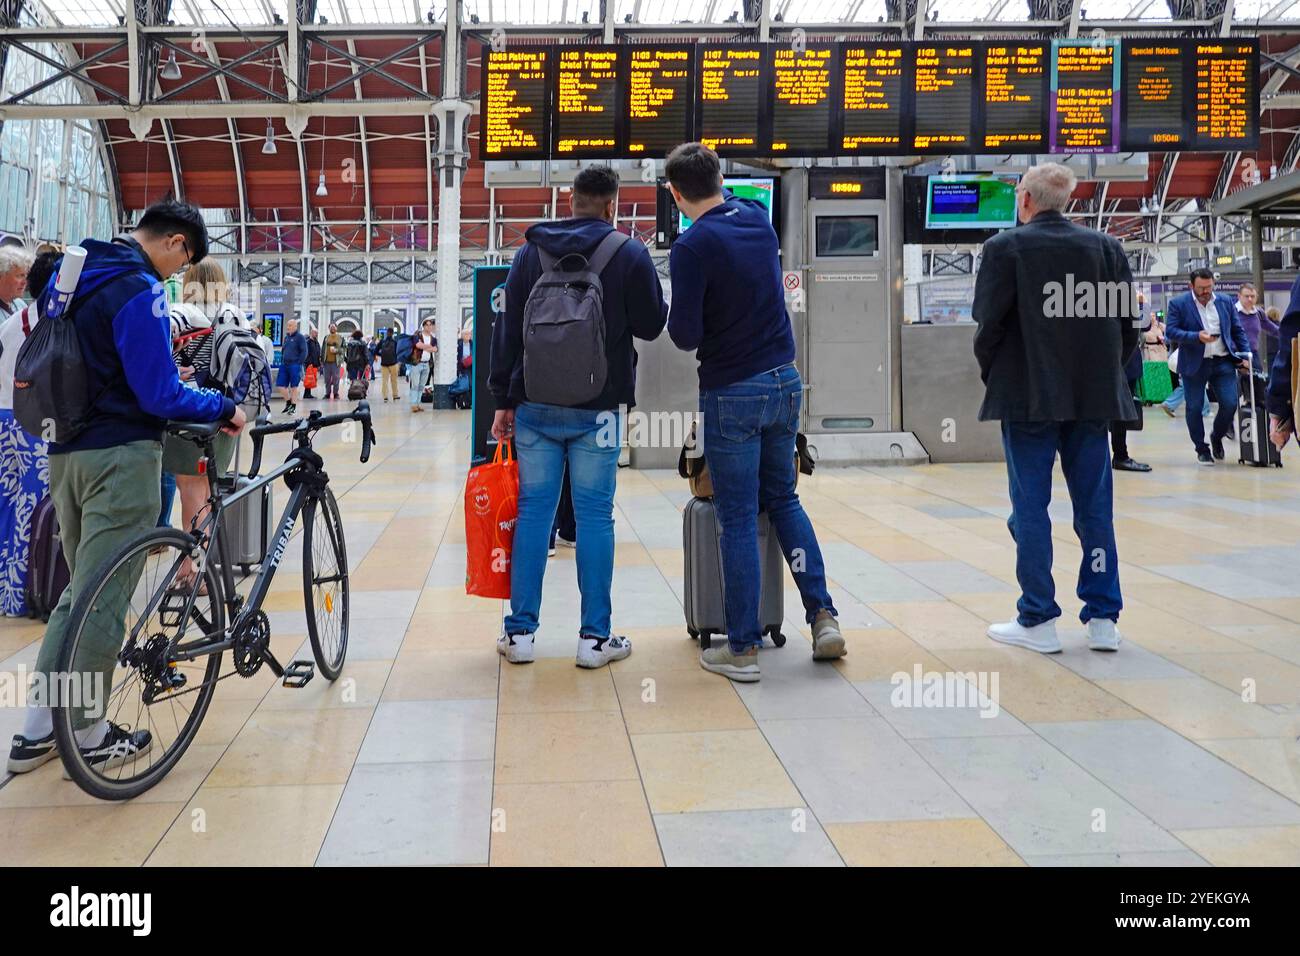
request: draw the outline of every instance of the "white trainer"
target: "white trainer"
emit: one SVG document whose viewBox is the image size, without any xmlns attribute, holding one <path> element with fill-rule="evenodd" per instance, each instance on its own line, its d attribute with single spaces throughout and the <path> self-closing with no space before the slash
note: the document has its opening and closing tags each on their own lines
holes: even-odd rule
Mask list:
<svg viewBox="0 0 1300 956">
<path fill-rule="evenodd" d="M 510 662 L 518 664 L 533 662 L 535 658 L 535 635 L 531 633 L 513 635 L 503 634 L 497 641 L 498 652 Z"/>
<path fill-rule="evenodd" d="M 1011 645 L 1023 647 L 1046 654 L 1057 653 L 1063 649 L 1056 633 L 1055 620 L 1049 621 L 1027 628 L 1014 621 L 993 625 L 988 628 L 987 636 L 996 641 Z"/>
<path fill-rule="evenodd" d="M 576 656 L 576 665 L 585 668 L 599 668 L 611 662 L 627 658 L 631 652 L 631 641 L 625 637 L 615 636 L 604 638 L 580 634 Z"/>
<path fill-rule="evenodd" d="M 1094 618 L 1087 622 L 1088 647 L 1093 650 L 1114 652 L 1118 650 L 1122 639 L 1115 622 L 1108 619 Z"/>
</svg>

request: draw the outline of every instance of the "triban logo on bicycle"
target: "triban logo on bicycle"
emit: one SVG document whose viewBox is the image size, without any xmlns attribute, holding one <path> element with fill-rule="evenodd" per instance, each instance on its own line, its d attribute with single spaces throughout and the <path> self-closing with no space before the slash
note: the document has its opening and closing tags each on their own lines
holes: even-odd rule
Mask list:
<svg viewBox="0 0 1300 956">
<path fill-rule="evenodd" d="M 277 568 L 285 552 L 292 528 L 291 526 L 287 526 L 282 533 L 273 552 L 270 563 L 272 568 Z"/>
</svg>

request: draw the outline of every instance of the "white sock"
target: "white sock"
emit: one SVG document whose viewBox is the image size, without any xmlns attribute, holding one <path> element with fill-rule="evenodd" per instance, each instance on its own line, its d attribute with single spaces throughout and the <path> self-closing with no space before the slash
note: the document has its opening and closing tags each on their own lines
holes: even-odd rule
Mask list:
<svg viewBox="0 0 1300 956">
<path fill-rule="evenodd" d="M 85 748 L 100 745 L 108 735 L 108 723 L 106 719 L 101 719 L 91 726 L 75 734 L 79 748 Z"/>
<path fill-rule="evenodd" d="M 21 735 L 28 740 L 39 740 L 52 735 L 52 708 L 42 706 L 27 706 L 24 725 Z"/>
</svg>

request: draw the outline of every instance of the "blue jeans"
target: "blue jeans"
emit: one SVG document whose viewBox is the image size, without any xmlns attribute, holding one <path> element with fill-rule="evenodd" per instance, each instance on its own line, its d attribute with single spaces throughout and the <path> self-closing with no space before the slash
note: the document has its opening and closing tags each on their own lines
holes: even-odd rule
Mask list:
<svg viewBox="0 0 1300 956">
<path fill-rule="evenodd" d="M 529 403 L 518 406 L 515 422 L 515 440 L 519 462 L 519 511 L 513 545 L 511 577 L 511 613 L 503 622 L 507 634 L 533 633 L 537 630 L 550 533 L 554 523 L 567 461 L 576 522 L 578 583 L 581 594 L 581 634 L 604 638 L 610 637 L 611 587 L 615 552 L 613 510 L 619 451 L 618 413 Z"/>
<path fill-rule="evenodd" d="M 734 651 L 742 652 L 763 642 L 760 615 L 761 558 L 758 545 L 757 516 L 760 509 L 766 511 L 802 598 L 809 624 L 822 609 L 836 614 L 826 583 L 823 558 L 811 524 L 795 491 L 795 446 L 802 396 L 801 377 L 793 364 L 720 388 L 702 391 L 703 449 L 714 487 L 714 501 L 721 532 L 721 545 L 728 638 Z M 772 587 L 782 587 L 781 581 L 767 583 Z"/>
<path fill-rule="evenodd" d="M 1052 574 L 1053 544 L 1049 512 L 1054 464 L 1058 451 L 1073 507 L 1075 532 L 1083 549 L 1076 594 L 1084 605 L 1079 618 L 1085 623 L 1094 617 L 1117 621 L 1122 605 L 1113 522 L 1113 492 L 1106 422 L 1090 421 L 1058 422 L 1002 422 L 1002 428 L 1012 510 L 1007 526 L 1017 546 L 1016 575 L 1023 594 L 1017 603 L 1019 624 L 1028 628 L 1059 617 L 1062 611 L 1055 601 L 1055 585 Z"/>
<path fill-rule="evenodd" d="M 171 527 L 171 516 L 176 490 L 176 481 L 174 475 L 164 471 L 161 475 L 160 489 L 161 499 L 161 508 L 157 523 L 157 527 Z"/>
<path fill-rule="evenodd" d="M 408 367 L 407 377 L 409 390 L 409 402 L 412 407 L 420 406 L 425 385 L 428 383 L 432 363 L 419 363 Z"/>
<path fill-rule="evenodd" d="M 1213 388 L 1219 408 L 1212 424 L 1212 436 L 1221 438 L 1228 433 L 1233 421 L 1238 401 L 1237 372 L 1232 359 L 1224 357 L 1203 360 L 1195 376 L 1191 375 L 1183 376 L 1186 404 L 1185 416 L 1190 437 L 1197 452 L 1210 451 L 1205 439 L 1202 411 L 1206 403 L 1206 384 Z"/>
</svg>

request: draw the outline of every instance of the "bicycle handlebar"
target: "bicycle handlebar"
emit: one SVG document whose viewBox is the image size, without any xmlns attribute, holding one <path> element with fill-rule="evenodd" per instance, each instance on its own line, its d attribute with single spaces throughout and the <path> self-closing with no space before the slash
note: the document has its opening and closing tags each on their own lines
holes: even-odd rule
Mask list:
<svg viewBox="0 0 1300 956">
<path fill-rule="evenodd" d="M 254 452 L 249 474 L 249 478 L 255 478 L 260 470 L 263 442 L 267 436 L 291 432 L 295 434 L 299 447 L 310 444 L 312 435 L 321 429 L 348 422 L 358 422 L 362 427 L 362 448 L 360 458 L 361 463 L 368 462 L 375 439 L 368 401 L 360 401 L 353 411 L 325 416 L 315 409 L 307 417 L 279 424 L 260 424 L 249 431 L 254 444 Z"/>
</svg>

